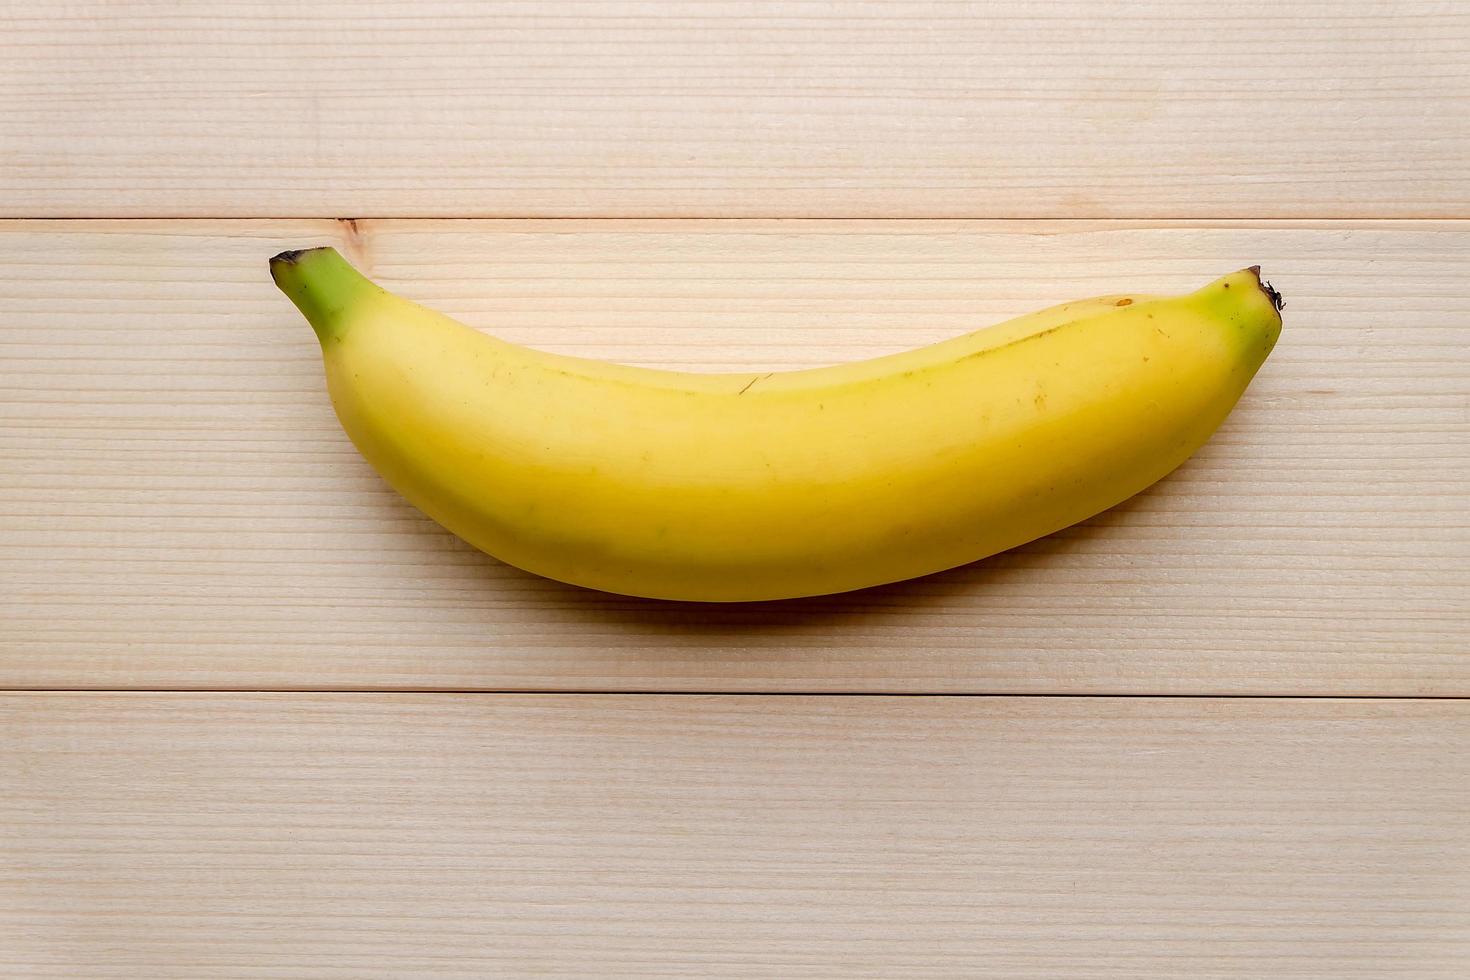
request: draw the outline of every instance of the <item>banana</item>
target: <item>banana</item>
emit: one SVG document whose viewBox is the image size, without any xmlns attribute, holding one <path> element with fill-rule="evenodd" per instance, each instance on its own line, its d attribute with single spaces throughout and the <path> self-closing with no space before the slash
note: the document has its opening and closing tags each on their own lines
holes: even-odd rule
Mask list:
<svg viewBox="0 0 1470 980">
<path fill-rule="evenodd" d="M 374 286 L 330 247 L 282 253 L 271 260 L 272 278 L 316 328 L 331 396 L 343 427 L 365 458 L 408 500 L 467 542 L 512 565 L 564 582 L 631 596 L 721 602 L 788 598 L 833 593 L 915 577 L 977 560 L 1063 528 L 1119 503 L 1169 473 L 1200 447 L 1228 414 L 1279 338 L 1279 295 L 1250 267 L 1181 297 L 1114 296 L 1061 305 L 920 349 L 846 365 L 780 373 L 692 374 L 645 369 L 545 353 L 495 339 Z"/>
</svg>

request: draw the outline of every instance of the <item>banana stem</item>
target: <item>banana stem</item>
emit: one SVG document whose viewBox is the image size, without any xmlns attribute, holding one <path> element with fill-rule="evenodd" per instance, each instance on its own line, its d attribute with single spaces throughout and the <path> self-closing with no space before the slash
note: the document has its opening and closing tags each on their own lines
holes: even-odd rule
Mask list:
<svg viewBox="0 0 1470 980">
<path fill-rule="evenodd" d="M 362 298 L 378 291 L 378 287 L 362 275 L 332 247 L 320 247 L 302 250 L 289 250 L 274 256 L 269 263 L 273 281 L 297 307 L 315 330 L 321 343 L 340 339 L 346 320 L 343 314 Z"/>
</svg>

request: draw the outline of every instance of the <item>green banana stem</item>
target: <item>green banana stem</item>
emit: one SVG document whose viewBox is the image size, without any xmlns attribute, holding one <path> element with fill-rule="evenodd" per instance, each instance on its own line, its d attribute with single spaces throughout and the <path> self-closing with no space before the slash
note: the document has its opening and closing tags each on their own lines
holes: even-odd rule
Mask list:
<svg viewBox="0 0 1470 980">
<path fill-rule="evenodd" d="M 273 257 L 269 263 L 273 281 L 298 308 L 312 326 L 324 347 L 330 341 L 340 339 L 348 318 L 343 315 L 365 296 L 379 292 L 380 288 L 363 276 L 332 247 L 319 247 L 303 250 L 288 250 Z"/>
</svg>

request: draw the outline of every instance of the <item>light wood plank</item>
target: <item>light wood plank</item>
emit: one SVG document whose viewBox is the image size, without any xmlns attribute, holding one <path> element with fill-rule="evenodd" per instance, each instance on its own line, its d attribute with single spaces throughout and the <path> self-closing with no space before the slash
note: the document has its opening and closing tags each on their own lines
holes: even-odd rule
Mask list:
<svg viewBox="0 0 1470 980">
<path fill-rule="evenodd" d="M 1129 693 L 1467 694 L 1470 672 L 1470 224 L 1180 225 L 1110 223 L 772 222 L 218 222 L 21 222 L 0 226 L 0 667 L 0 687 L 897 691 Z M 823 600 L 713 608 L 635 601 L 565 587 L 504 567 L 461 544 L 398 499 L 357 455 L 331 415 L 313 335 L 266 278 L 265 257 L 282 248 L 335 240 L 391 287 L 519 342 L 656 366 L 715 369 L 805 366 L 905 349 L 1067 298 L 1121 290 L 1179 292 L 1257 260 L 1287 295 L 1284 339 L 1234 416 L 1195 459 L 1152 491 L 1079 527 L 981 564 L 916 582 Z"/>
<path fill-rule="evenodd" d="M 13 976 L 70 978 L 657 977 L 1251 978 L 1460 980 L 1470 954 L 1470 704 L 1459 702 L 1113 699 L 846 698 L 484 695 L 209 696 L 37 694 L 0 697 L 0 969 Z"/>
<path fill-rule="evenodd" d="M 1450 0 L 1237 0 L 1065 0 L 1051 3 L 855 2 L 848 0 L 575 0 L 466 3 L 461 0 L 321 0 L 308 4 L 76 0 L 63 4 L 0 0 L 0 212 L 7 216 L 433 216 L 1470 217 L 1470 6 Z"/>
</svg>

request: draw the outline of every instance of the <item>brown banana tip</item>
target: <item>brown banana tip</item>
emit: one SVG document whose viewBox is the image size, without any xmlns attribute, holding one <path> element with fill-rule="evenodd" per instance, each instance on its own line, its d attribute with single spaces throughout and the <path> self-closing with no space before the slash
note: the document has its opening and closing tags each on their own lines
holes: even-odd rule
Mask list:
<svg viewBox="0 0 1470 980">
<path fill-rule="evenodd" d="M 332 250 L 330 246 L 320 246 L 311 248 L 286 250 L 270 258 L 270 265 L 273 267 L 281 265 L 293 265 L 298 263 L 305 257 L 317 252 Z"/>
<path fill-rule="evenodd" d="M 1257 280 L 1259 286 L 1271 301 L 1277 313 L 1284 309 L 1284 300 L 1281 293 L 1272 286 L 1270 282 L 1261 279 L 1261 268 L 1258 264 L 1247 268 Z"/>
<path fill-rule="evenodd" d="M 283 277 L 288 275 L 287 271 L 299 265 L 315 253 L 334 251 L 328 246 L 320 246 L 311 248 L 286 250 L 277 254 L 270 259 L 268 264 L 272 280 L 284 289 Z"/>
</svg>

